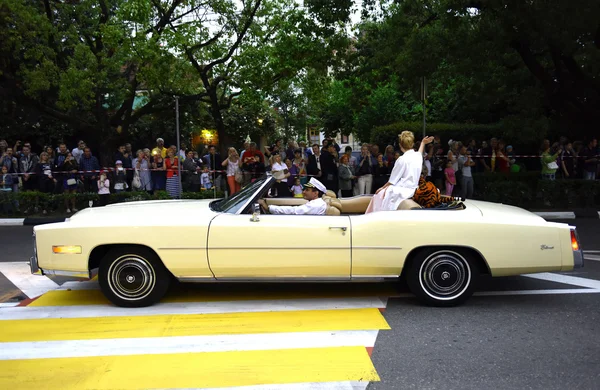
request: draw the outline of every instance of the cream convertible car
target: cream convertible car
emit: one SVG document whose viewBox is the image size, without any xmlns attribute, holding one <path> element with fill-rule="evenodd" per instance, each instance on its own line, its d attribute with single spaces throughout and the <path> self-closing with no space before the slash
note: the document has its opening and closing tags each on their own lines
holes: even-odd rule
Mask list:
<svg viewBox="0 0 600 390">
<path fill-rule="evenodd" d="M 466 200 L 461 209 L 449 210 L 419 209 L 413 201 L 404 201 L 399 210 L 364 214 L 371 196 L 362 196 L 345 199 L 324 197 L 328 205 L 327 215 L 258 215 L 257 200 L 264 197 L 274 182 L 273 177 L 262 177 L 226 200 L 179 200 L 136 202 L 86 209 L 77 213 L 65 222 L 36 226 L 34 230 L 34 255 L 31 259 L 31 271 L 36 274 L 73 276 L 88 278 L 97 268 L 100 286 L 106 297 L 116 305 L 130 307 L 153 305 L 164 296 L 173 278 L 186 282 L 231 281 L 367 281 L 405 278 L 411 291 L 424 303 L 441 306 L 456 305 L 466 300 L 473 292 L 479 274 L 502 276 L 551 271 L 566 271 L 583 266 L 583 258 L 575 229 L 567 225 L 547 222 L 537 215 L 515 207 L 478 201 Z M 268 198 L 268 204 L 297 205 L 306 201 L 296 198 L 278 199 Z"/>
</svg>

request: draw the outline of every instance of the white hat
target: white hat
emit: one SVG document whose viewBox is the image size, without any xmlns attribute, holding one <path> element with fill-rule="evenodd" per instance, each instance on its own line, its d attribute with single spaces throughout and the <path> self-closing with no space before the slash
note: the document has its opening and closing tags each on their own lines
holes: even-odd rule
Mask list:
<svg viewBox="0 0 600 390">
<path fill-rule="evenodd" d="M 310 180 L 307 184 L 304 185 L 304 187 L 315 188 L 320 191 L 324 193 L 328 192 L 327 191 L 327 189 L 320 181 L 313 177 Z"/>
</svg>

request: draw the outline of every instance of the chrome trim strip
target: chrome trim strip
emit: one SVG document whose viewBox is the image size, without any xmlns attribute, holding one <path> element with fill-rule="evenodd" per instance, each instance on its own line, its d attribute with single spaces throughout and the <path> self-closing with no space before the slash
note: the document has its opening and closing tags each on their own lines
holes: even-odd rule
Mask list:
<svg viewBox="0 0 600 390">
<path fill-rule="evenodd" d="M 401 250 L 402 248 L 403 247 L 387 246 L 355 246 L 351 248 L 353 249 L 357 249 L 376 250 Z"/>
<path fill-rule="evenodd" d="M 292 282 L 307 281 L 343 281 L 347 282 L 350 281 L 350 277 L 291 277 L 286 276 L 264 277 L 251 277 L 247 276 L 233 277 L 229 277 L 213 279 L 212 277 L 204 277 L 179 277 L 178 280 L 184 282 L 201 281 L 206 282 L 210 281 L 219 282 L 287 282 L 294 281 Z"/>
<path fill-rule="evenodd" d="M 350 250 L 350 247 L 327 247 L 322 246 L 320 247 L 209 247 L 208 250 L 305 250 L 309 249 L 312 250 L 333 249 L 346 250 Z"/>
<path fill-rule="evenodd" d="M 157 248 L 157 250 L 204 250 L 208 248 L 203 247 L 185 247 L 183 248 Z"/>
<path fill-rule="evenodd" d="M 44 270 L 42 269 L 43 276 L 44 275 L 73 277 L 78 278 L 91 279 L 92 276 L 90 271 L 84 272 L 86 271 L 76 271 L 54 270 Z"/>
<path fill-rule="evenodd" d="M 39 267 L 37 253 L 37 249 L 36 234 L 34 230 L 32 237 L 33 241 L 33 256 L 31 257 L 30 258 L 29 262 L 31 274 L 38 275 L 42 276 L 42 273 Z"/>
<path fill-rule="evenodd" d="M 352 275 L 353 280 L 354 279 L 356 278 L 358 279 L 367 278 L 371 279 L 376 278 L 374 279 L 389 278 L 399 278 L 400 276 L 401 275 L 392 274 L 390 275 Z"/>
</svg>

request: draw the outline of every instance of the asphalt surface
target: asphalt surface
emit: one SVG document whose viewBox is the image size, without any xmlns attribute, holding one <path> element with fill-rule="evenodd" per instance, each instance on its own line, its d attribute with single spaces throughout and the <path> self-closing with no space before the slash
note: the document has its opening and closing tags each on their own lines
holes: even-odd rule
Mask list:
<svg viewBox="0 0 600 390">
<path fill-rule="evenodd" d="M 495 292 L 534 291 L 532 295 L 518 295 L 474 296 L 465 305 L 448 309 L 423 307 L 410 297 L 381 297 L 388 300 L 383 315 L 391 329 L 379 331 L 371 358 L 381 382 L 370 382 L 369 389 L 600 389 L 600 293 L 585 293 L 551 294 L 544 291 L 581 289 L 581 286 L 526 277 L 488 278 L 480 280 L 478 292 Z M 0 227 L 0 262 L 25 262 L 31 254 L 31 226 L 19 227 Z M 584 251 L 600 251 L 600 219 L 576 219 L 561 221 L 577 226 Z M 589 256 L 584 268 L 563 274 L 600 282 L 600 252 Z M 25 298 L 0 272 L 0 302 L 21 300 Z M 269 291 L 270 287 L 255 285 L 256 289 Z M 394 285 L 401 294 L 407 287 Z M 286 289 L 306 289 L 287 284 Z M 58 284 L 64 283 L 67 278 L 55 279 Z M 357 285 L 357 289 L 370 287 Z"/>
</svg>

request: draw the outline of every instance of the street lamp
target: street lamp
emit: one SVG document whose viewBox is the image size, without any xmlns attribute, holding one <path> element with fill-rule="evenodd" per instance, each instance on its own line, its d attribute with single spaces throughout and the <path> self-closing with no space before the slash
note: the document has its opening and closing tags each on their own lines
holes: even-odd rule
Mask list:
<svg viewBox="0 0 600 390">
<path fill-rule="evenodd" d="M 259 126 L 262 126 L 263 122 L 263 119 L 262 118 L 258 118 L 258 122 Z"/>
</svg>

